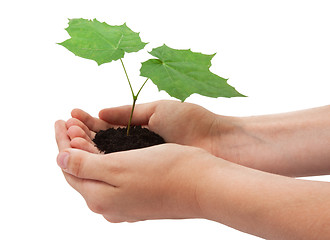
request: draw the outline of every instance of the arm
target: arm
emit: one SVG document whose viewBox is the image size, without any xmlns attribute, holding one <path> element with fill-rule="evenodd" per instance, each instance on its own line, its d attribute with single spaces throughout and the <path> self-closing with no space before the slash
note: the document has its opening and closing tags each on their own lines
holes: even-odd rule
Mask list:
<svg viewBox="0 0 330 240">
<path fill-rule="evenodd" d="M 303 176 L 329 174 L 330 170 L 330 106 L 326 106 L 317 108 L 288 113 L 262 116 L 240 118 L 236 118 L 230 122 L 237 124 L 236 127 L 231 127 L 231 129 L 223 134 L 223 119 L 227 120 L 228 117 L 218 116 L 218 127 L 217 131 L 220 137 L 217 138 L 216 145 L 218 149 L 217 155 L 224 158 L 243 165 L 264 171 L 291 176 Z"/>
<path fill-rule="evenodd" d="M 323 107 L 289 113 L 263 116 L 247 117 L 232 117 L 217 115 L 197 105 L 172 101 L 159 101 L 146 104 L 137 105 L 134 113 L 133 124 L 140 125 L 146 125 L 153 131 L 161 135 L 168 142 L 203 148 L 215 156 L 252 168 L 273 173 L 290 176 L 302 176 L 330 174 L 330 106 Z M 92 144 L 84 144 L 83 139 L 90 142 L 94 132 L 112 125 L 126 125 L 130 112 L 130 106 L 105 109 L 100 112 L 100 119 L 94 118 L 80 110 L 74 110 L 72 114 L 73 118 L 67 122 L 68 134 L 74 141 L 70 143 L 72 147 L 83 149 L 92 152 L 96 152 Z M 78 135 L 82 138 L 77 139 Z"/>
<path fill-rule="evenodd" d="M 297 239 L 301 240 L 306 239 L 328 239 L 330 235 L 330 183 L 300 180 L 259 171 L 230 163 L 225 166 L 219 166 L 210 170 L 205 176 L 204 180 L 200 182 L 198 189 L 198 201 L 205 218 L 219 222 L 248 233 L 268 239 Z"/>
<path fill-rule="evenodd" d="M 238 165 L 216 157 L 201 149 L 173 144 L 166 144 L 143 149 L 105 155 L 95 154 L 76 149 L 68 148 L 70 141 L 66 134 L 65 122 L 56 122 L 56 135 L 60 153 L 57 160 L 62 169 L 69 184 L 83 196 L 91 210 L 102 215 L 110 222 L 137 221 L 150 219 L 197 218 L 203 218 L 215 221 L 248 233 L 269 239 L 327 239 L 330 234 L 330 183 L 299 180 L 263 172 Z"/>
</svg>

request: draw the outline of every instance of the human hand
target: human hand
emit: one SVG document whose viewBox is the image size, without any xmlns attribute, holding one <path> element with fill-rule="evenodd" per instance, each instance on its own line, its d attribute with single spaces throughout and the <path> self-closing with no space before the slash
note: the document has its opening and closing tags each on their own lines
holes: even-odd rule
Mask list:
<svg viewBox="0 0 330 240">
<path fill-rule="evenodd" d="M 188 103 L 183 103 L 175 101 L 158 101 L 150 103 L 137 105 L 135 109 L 132 124 L 135 125 L 144 125 L 164 138 L 166 142 L 174 143 L 202 148 L 217 156 L 222 156 L 227 151 L 222 148 L 220 154 L 219 147 L 219 137 L 224 135 L 229 131 L 235 129 L 235 122 L 238 118 L 219 116 L 197 105 Z M 91 140 L 97 131 L 106 129 L 112 126 L 126 126 L 130 115 L 131 106 L 124 106 L 122 107 L 110 108 L 99 111 L 99 119 L 91 116 L 87 113 L 79 109 L 74 109 L 71 114 L 73 118 L 67 121 L 68 134 L 72 140 L 72 147 L 81 149 L 96 153 L 97 152 Z"/>
<path fill-rule="evenodd" d="M 232 162 L 252 168 L 273 173 L 291 176 L 306 176 L 322 174 L 328 174 L 329 170 L 327 145 L 329 141 L 328 120 L 329 106 L 285 114 L 270 115 L 251 117 L 232 117 L 217 115 L 197 105 L 172 101 L 159 101 L 151 103 L 136 105 L 132 125 L 145 125 L 151 130 L 159 134 L 168 142 L 202 148 L 214 155 Z M 100 119 L 92 117 L 88 114 L 78 109 L 72 111 L 73 118 L 67 122 L 68 134 L 71 139 L 71 146 L 77 148 L 96 153 L 98 152 L 91 140 L 96 131 L 107 128 L 113 125 L 126 125 L 130 114 L 130 106 L 105 109 L 99 112 Z"/>
<path fill-rule="evenodd" d="M 150 219 L 158 219 L 199 218 L 203 217 L 197 198 L 199 185 L 208 173 L 209 169 L 213 169 L 214 164 L 218 164 L 219 160 L 202 149 L 174 144 L 165 144 L 147 148 L 103 155 L 88 152 L 68 147 L 71 141 L 67 135 L 67 129 L 64 121 L 58 121 L 55 125 L 57 142 L 60 152 L 57 159 L 69 184 L 83 196 L 91 210 L 102 215 L 110 222 L 135 221 Z"/>
<path fill-rule="evenodd" d="M 91 210 L 102 215 L 110 222 L 132 222 L 150 219 L 204 218 L 218 222 L 248 233 L 268 239 L 322 239 L 329 234 L 328 224 L 329 220 L 329 187 L 327 183 L 303 180 L 271 174 L 240 166 L 215 157 L 202 149 L 174 144 L 165 144 L 147 148 L 101 155 L 71 148 L 66 126 L 64 121 L 58 121 L 55 126 L 57 143 L 60 151 L 57 160 L 63 171 L 66 179 L 71 186 L 81 193 Z"/>
</svg>

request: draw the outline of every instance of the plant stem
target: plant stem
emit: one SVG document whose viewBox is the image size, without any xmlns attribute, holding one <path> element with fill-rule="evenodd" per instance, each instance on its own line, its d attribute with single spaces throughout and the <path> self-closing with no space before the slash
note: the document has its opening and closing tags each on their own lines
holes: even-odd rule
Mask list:
<svg viewBox="0 0 330 240">
<path fill-rule="evenodd" d="M 133 98 L 135 97 L 133 89 L 130 81 L 125 67 L 123 62 L 121 58 L 120 59 L 121 63 L 125 73 L 127 79 L 130 87 Z"/>
<path fill-rule="evenodd" d="M 150 78 L 146 79 L 145 81 L 139 90 L 136 96 L 136 99 L 138 97 L 142 89 L 146 83 L 149 79 Z"/>
<path fill-rule="evenodd" d="M 132 119 L 134 110 L 135 108 L 135 104 L 137 99 L 135 96 L 133 99 L 133 102 L 130 116 L 129 121 L 127 127 L 127 136 L 129 136 L 129 133 Z"/>
<path fill-rule="evenodd" d="M 135 106 L 138 96 L 140 93 L 142 89 L 146 83 L 149 79 L 149 78 L 145 80 L 145 81 L 141 87 L 136 95 L 135 95 L 130 81 L 125 67 L 123 62 L 121 58 L 120 60 L 125 73 L 127 79 L 130 87 L 133 99 L 133 102 L 130 116 L 129 121 L 127 127 L 127 137 L 129 134 L 130 128 L 132 119 Z"/>
<path fill-rule="evenodd" d="M 142 89 L 146 83 L 149 79 L 149 78 L 145 80 L 145 81 L 139 90 L 136 96 L 135 94 L 133 97 L 133 102 L 130 116 L 127 128 L 127 137 L 129 134 L 130 128 L 133 115 L 133 114 L 135 107 L 135 106 L 138 96 L 140 93 Z"/>
</svg>

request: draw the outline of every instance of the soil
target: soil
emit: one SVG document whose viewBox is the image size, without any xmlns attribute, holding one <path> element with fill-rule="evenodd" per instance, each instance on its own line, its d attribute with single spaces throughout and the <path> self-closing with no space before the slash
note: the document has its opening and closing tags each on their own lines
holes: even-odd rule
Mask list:
<svg viewBox="0 0 330 240">
<path fill-rule="evenodd" d="M 123 128 L 111 128 L 97 132 L 93 141 L 98 149 L 105 154 L 115 152 L 135 149 L 147 147 L 151 146 L 166 143 L 162 137 L 146 128 L 142 128 L 141 126 L 131 126 L 129 136 L 127 136 L 127 127 Z"/>
</svg>

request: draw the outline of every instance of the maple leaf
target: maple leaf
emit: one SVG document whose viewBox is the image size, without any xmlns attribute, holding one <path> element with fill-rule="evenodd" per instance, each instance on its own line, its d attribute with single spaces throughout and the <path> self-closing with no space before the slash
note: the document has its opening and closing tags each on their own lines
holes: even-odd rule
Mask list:
<svg viewBox="0 0 330 240">
<path fill-rule="evenodd" d="M 81 19 L 69 19 L 69 26 L 66 30 L 72 38 L 58 44 L 63 46 L 78 56 L 96 61 L 98 65 L 123 58 L 125 53 L 137 52 L 145 47 L 146 43 L 142 42 L 139 36 L 139 33 L 134 32 L 125 24 L 118 26 L 111 26 L 104 22 L 102 23 L 95 19 L 93 20 Z"/>
<path fill-rule="evenodd" d="M 157 85 L 159 90 L 164 90 L 171 96 L 181 100 L 182 102 L 193 93 L 215 98 L 220 97 L 245 97 L 241 94 L 233 87 L 227 83 L 227 79 L 223 78 L 211 72 L 209 69 L 211 65 L 211 61 L 215 54 L 211 55 L 207 55 L 200 53 L 193 52 L 190 50 L 179 50 L 171 48 L 165 45 L 154 49 L 149 53 L 157 59 L 151 59 L 143 63 L 140 72 L 141 76 L 149 78 Z"/>
</svg>

